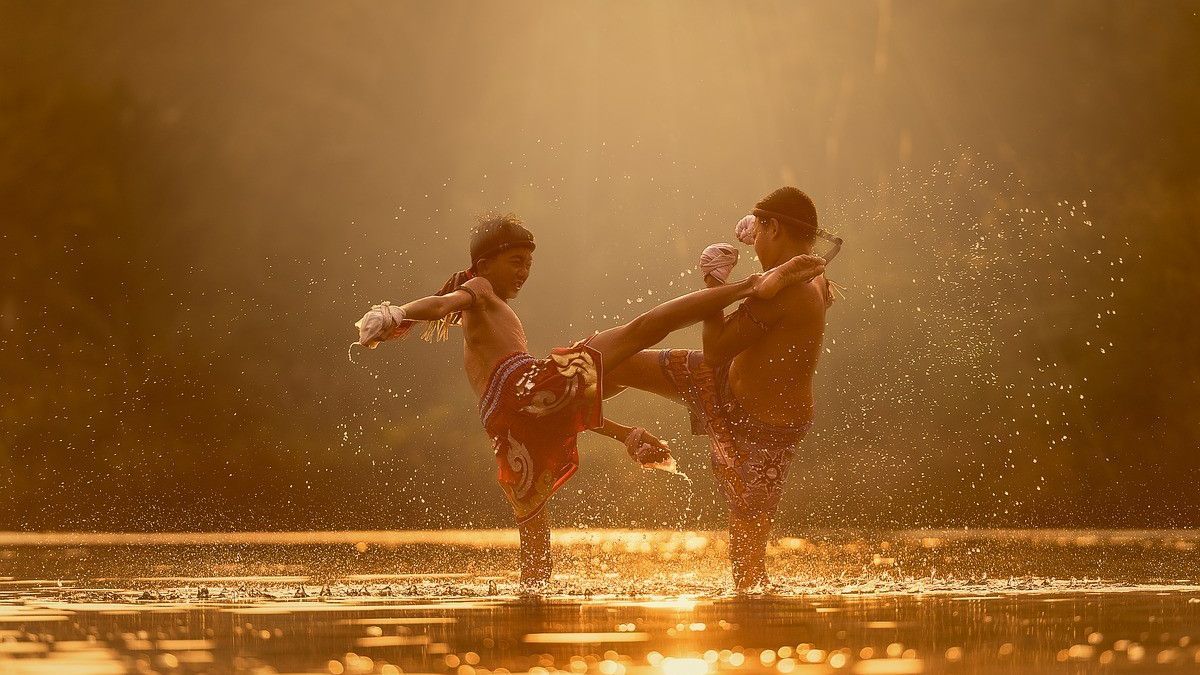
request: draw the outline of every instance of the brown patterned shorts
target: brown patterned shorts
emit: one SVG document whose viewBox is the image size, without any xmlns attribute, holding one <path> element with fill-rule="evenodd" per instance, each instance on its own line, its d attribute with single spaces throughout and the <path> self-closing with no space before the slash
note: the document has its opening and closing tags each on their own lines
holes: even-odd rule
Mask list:
<svg viewBox="0 0 1200 675">
<path fill-rule="evenodd" d="M 795 454 L 795 448 L 811 425 L 783 427 L 764 423 L 751 416 L 737 401 L 729 387 L 727 366 L 714 369 L 705 363 L 701 350 L 662 350 L 660 364 L 664 373 L 691 412 L 693 434 L 709 436 L 712 467 L 733 511 L 742 517 L 773 514 L 778 507 L 783 483 Z"/>
</svg>

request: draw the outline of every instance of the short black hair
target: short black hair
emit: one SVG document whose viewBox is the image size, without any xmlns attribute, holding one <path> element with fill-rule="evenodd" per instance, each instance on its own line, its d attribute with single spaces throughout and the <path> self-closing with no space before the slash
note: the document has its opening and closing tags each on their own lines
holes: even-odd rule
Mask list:
<svg viewBox="0 0 1200 675">
<path fill-rule="evenodd" d="M 812 239 L 819 228 L 818 217 L 814 203 L 807 194 L 795 187 L 786 186 L 777 189 L 756 203 L 755 209 L 781 214 L 786 217 L 776 219 L 795 236 L 802 239 Z"/>
<path fill-rule="evenodd" d="M 521 220 L 511 213 L 503 214 L 487 213 L 478 216 L 476 225 L 472 228 L 470 238 L 470 253 L 473 264 L 482 258 L 489 257 L 509 248 L 522 247 L 535 248 L 533 233 L 524 227 Z"/>
</svg>

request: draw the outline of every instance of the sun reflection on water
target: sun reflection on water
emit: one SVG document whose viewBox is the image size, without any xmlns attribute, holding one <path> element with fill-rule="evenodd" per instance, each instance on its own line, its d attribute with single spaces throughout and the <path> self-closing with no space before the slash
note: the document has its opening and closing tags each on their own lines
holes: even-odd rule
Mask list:
<svg viewBox="0 0 1200 675">
<path fill-rule="evenodd" d="M 520 595 L 507 534 L 498 534 L 493 549 L 479 546 L 495 533 L 485 531 L 464 547 L 446 543 L 465 540 L 460 533 L 431 537 L 418 544 L 389 544 L 415 536 L 328 535 L 329 544 L 149 544 L 9 546 L 19 564 L 0 583 L 0 672 L 248 672 L 435 673 L 442 675 L 698 675 L 710 673 L 916 673 L 958 667 L 981 672 L 1039 670 L 1061 665 L 1191 667 L 1200 664 L 1200 564 L 1182 543 L 1200 542 L 1194 532 L 1117 532 L 925 531 L 868 536 L 829 532 L 782 539 L 770 549 L 775 586 L 751 597 L 730 595 L 723 534 L 702 532 L 573 531 L 554 534 L 558 574 L 545 597 Z M 654 554 L 671 551 L 670 563 Z"/>
</svg>

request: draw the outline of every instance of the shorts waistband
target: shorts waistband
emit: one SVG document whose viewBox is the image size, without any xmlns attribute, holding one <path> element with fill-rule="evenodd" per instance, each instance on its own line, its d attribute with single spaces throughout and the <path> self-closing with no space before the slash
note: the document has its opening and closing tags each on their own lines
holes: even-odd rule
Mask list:
<svg viewBox="0 0 1200 675">
<path fill-rule="evenodd" d="M 800 441 L 811 427 L 811 422 L 799 425 L 780 425 L 766 422 L 759 419 L 743 407 L 734 394 L 729 378 L 729 363 L 713 369 L 713 375 L 720 403 L 725 409 L 735 435 L 748 435 L 758 439 L 782 445 L 794 445 Z"/>
<path fill-rule="evenodd" d="M 526 364 L 535 360 L 529 353 L 517 352 L 502 358 L 493 369 L 483 395 L 480 400 L 479 407 L 481 418 L 485 426 L 489 418 L 495 410 L 502 397 L 503 385 L 514 372 Z"/>
</svg>

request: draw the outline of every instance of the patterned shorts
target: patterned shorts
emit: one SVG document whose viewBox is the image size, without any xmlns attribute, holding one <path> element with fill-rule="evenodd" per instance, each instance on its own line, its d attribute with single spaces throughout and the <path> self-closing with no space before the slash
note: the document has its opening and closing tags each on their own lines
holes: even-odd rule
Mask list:
<svg viewBox="0 0 1200 675">
<path fill-rule="evenodd" d="M 480 403 L 480 414 L 496 455 L 498 480 L 519 524 L 539 513 L 548 500 L 578 469 L 577 434 L 602 425 L 601 391 L 602 369 L 600 353 L 582 343 L 573 347 L 556 349 L 546 359 L 536 359 L 526 353 L 515 353 L 501 360 L 494 369 Z"/>
<path fill-rule="evenodd" d="M 727 366 L 715 369 L 705 364 L 701 351 L 678 349 L 662 351 L 660 364 L 664 373 L 691 412 L 693 434 L 709 436 L 712 467 L 733 511 L 742 517 L 775 514 L 782 492 L 782 486 L 795 453 L 795 448 L 811 425 L 784 427 L 766 424 L 749 415 L 736 400 L 729 386 Z"/>
</svg>

